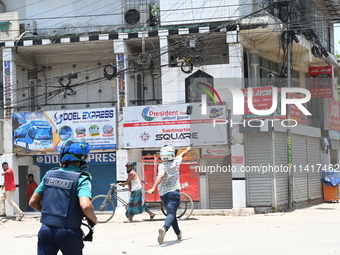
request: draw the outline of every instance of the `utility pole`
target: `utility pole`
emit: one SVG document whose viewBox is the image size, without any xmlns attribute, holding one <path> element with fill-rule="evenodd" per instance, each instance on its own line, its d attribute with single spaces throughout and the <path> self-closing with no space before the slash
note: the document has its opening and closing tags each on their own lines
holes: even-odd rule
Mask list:
<svg viewBox="0 0 340 255">
<path fill-rule="evenodd" d="M 291 130 L 288 126 L 286 131 L 287 137 L 287 165 L 289 170 L 288 173 L 288 207 L 289 211 L 293 211 L 293 190 L 292 192 L 293 186 L 293 175 L 291 167 L 292 165 L 292 139 Z M 288 5 L 287 29 L 287 88 L 291 87 L 291 47 L 292 41 L 290 27 L 291 1 Z M 286 119 L 290 119 L 290 104 L 286 104 Z M 289 100 L 290 96 L 289 93 L 287 93 L 287 97 Z"/>
</svg>

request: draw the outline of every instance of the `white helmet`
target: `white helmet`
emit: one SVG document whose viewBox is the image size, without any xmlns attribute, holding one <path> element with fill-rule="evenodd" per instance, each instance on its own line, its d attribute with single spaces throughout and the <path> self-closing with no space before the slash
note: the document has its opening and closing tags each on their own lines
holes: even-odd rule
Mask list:
<svg viewBox="0 0 340 255">
<path fill-rule="evenodd" d="M 173 145 L 171 144 L 166 144 L 168 145 L 164 145 L 161 149 L 160 152 L 160 156 L 163 161 L 170 161 L 175 159 L 175 149 Z"/>
</svg>

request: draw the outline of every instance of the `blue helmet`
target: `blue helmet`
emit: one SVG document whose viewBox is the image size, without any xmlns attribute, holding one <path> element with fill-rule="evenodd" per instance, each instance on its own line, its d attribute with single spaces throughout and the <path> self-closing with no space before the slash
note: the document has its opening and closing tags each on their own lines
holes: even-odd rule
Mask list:
<svg viewBox="0 0 340 255">
<path fill-rule="evenodd" d="M 86 140 L 82 138 L 71 138 L 66 141 L 63 144 L 60 149 L 60 162 L 62 165 L 66 163 L 72 162 L 76 162 L 80 161 L 81 165 L 85 165 L 87 160 L 90 149 L 90 147 Z"/>
</svg>

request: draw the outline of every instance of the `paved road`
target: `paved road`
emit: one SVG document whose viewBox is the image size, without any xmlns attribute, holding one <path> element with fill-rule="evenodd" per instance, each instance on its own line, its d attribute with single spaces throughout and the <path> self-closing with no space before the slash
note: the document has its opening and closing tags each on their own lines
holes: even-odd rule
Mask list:
<svg viewBox="0 0 340 255">
<path fill-rule="evenodd" d="M 187 254 L 258 254 L 262 255 L 285 254 L 323 254 L 340 254 L 340 204 L 329 204 L 322 204 L 288 213 L 280 213 L 255 215 L 242 217 L 238 216 L 193 216 L 191 219 L 179 222 L 184 238 L 179 242 L 171 229 L 166 235 L 163 246 L 157 243 L 158 229 L 162 224 L 165 216 L 157 215 L 154 221 L 148 221 L 148 215 L 139 215 L 135 217 L 135 222 L 126 224 L 121 221 L 125 220 L 123 215 L 115 215 L 111 222 L 95 226 L 94 242 L 85 242 L 84 255 L 100 255 L 123 254 L 134 255 Z M 11 219 L 3 220 L 0 226 L 0 246 L 1 254 L 8 255 L 30 255 L 36 254 L 37 233 L 40 226 L 38 216 L 27 216 L 20 222 Z"/>
</svg>

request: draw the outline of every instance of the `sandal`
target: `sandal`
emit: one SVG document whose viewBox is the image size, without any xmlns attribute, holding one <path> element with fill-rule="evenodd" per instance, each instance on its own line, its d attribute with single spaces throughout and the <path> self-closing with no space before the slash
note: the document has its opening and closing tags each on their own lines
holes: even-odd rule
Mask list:
<svg viewBox="0 0 340 255">
<path fill-rule="evenodd" d="M 152 214 L 154 215 L 150 215 L 150 221 L 153 220 L 156 214 Z"/>
<path fill-rule="evenodd" d="M 126 223 L 130 223 L 134 221 L 130 219 L 126 219 L 128 220 L 122 222 Z"/>
</svg>

